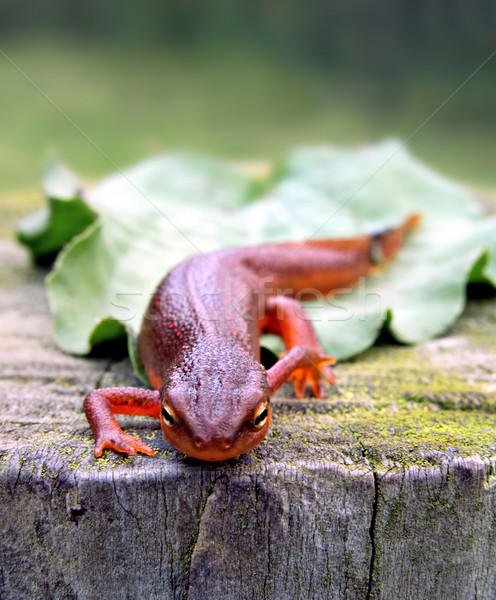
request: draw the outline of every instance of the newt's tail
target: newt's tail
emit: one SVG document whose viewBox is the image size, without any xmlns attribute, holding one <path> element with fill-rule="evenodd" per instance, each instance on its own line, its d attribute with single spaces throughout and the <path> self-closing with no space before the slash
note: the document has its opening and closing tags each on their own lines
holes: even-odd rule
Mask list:
<svg viewBox="0 0 496 600">
<path fill-rule="evenodd" d="M 410 231 L 414 229 L 419 225 L 421 218 L 419 214 L 412 214 L 399 227 L 386 230 L 380 233 L 371 236 L 372 244 L 371 248 L 372 260 L 373 264 L 378 264 L 393 257 L 400 249 L 403 246 L 405 238 Z"/>
</svg>

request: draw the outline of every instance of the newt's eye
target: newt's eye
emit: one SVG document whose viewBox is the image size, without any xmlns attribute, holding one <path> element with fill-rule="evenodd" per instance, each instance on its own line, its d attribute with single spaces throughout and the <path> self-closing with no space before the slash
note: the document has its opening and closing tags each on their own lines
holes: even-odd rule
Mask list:
<svg viewBox="0 0 496 600">
<path fill-rule="evenodd" d="M 176 424 L 177 423 L 177 419 L 174 412 L 170 406 L 165 404 L 162 407 L 162 416 L 164 421 L 168 426 L 172 426 Z"/>
<path fill-rule="evenodd" d="M 261 428 L 266 422 L 268 418 L 269 413 L 268 408 L 268 402 L 263 402 L 265 403 L 260 404 L 255 413 L 253 421 L 253 425 L 257 428 Z"/>
</svg>

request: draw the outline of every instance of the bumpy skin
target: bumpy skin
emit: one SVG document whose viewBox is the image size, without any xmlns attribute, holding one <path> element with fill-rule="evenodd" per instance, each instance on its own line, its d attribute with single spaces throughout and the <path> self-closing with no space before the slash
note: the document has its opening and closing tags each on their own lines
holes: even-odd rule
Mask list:
<svg viewBox="0 0 496 600">
<path fill-rule="evenodd" d="M 100 456 L 105 447 L 132 455 L 138 451 L 153 455 L 153 449 L 120 429 L 112 413 L 144 414 L 160 418 L 164 435 L 172 445 L 189 456 L 210 461 L 217 461 L 235 457 L 253 448 L 266 436 L 271 420 L 269 397 L 285 380 L 294 379 L 296 396 L 301 398 L 309 385 L 316 398 L 324 395 L 323 380 L 334 381 L 329 365 L 336 361 L 323 352 L 314 330 L 303 309 L 293 296 L 310 297 L 315 290 L 324 294 L 352 286 L 380 260 L 390 259 L 401 246 L 406 233 L 417 224 L 418 217 L 412 216 L 400 227 L 375 236 L 343 240 L 317 241 L 228 249 L 191 258 L 178 265 L 160 284 L 149 305 L 138 339 L 139 355 L 155 391 L 132 388 L 108 388 L 91 392 L 85 399 L 84 407 L 96 440 L 95 456 Z M 287 351 L 267 373 L 260 363 L 259 335 L 265 332 L 281 335 Z"/>
</svg>

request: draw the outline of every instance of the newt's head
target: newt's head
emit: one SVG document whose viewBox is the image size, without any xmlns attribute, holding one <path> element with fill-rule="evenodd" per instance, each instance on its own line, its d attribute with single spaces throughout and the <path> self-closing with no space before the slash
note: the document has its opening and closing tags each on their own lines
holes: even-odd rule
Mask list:
<svg viewBox="0 0 496 600">
<path fill-rule="evenodd" d="M 162 392 L 161 425 L 165 437 L 175 448 L 192 457 L 208 461 L 220 461 L 236 457 L 252 449 L 264 439 L 269 429 L 271 415 L 265 370 L 256 360 L 243 352 L 213 354 L 198 351 L 187 360 L 182 360 L 163 383 Z"/>
</svg>

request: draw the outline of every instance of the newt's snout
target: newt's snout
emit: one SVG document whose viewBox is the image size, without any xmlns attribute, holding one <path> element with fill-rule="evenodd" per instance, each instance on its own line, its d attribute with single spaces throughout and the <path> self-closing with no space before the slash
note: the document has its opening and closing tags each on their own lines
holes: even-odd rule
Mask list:
<svg viewBox="0 0 496 600">
<path fill-rule="evenodd" d="M 165 438 L 178 450 L 191 457 L 206 461 L 221 461 L 236 457 L 254 448 L 265 438 L 269 429 L 271 417 L 270 408 L 267 408 L 266 417 L 262 426 L 258 428 L 254 427 L 251 421 L 243 424 L 238 432 L 234 436 L 218 435 L 211 435 L 193 433 L 184 422 L 178 423 L 175 427 L 171 427 L 165 420 L 161 420 L 162 428 Z"/>
</svg>

